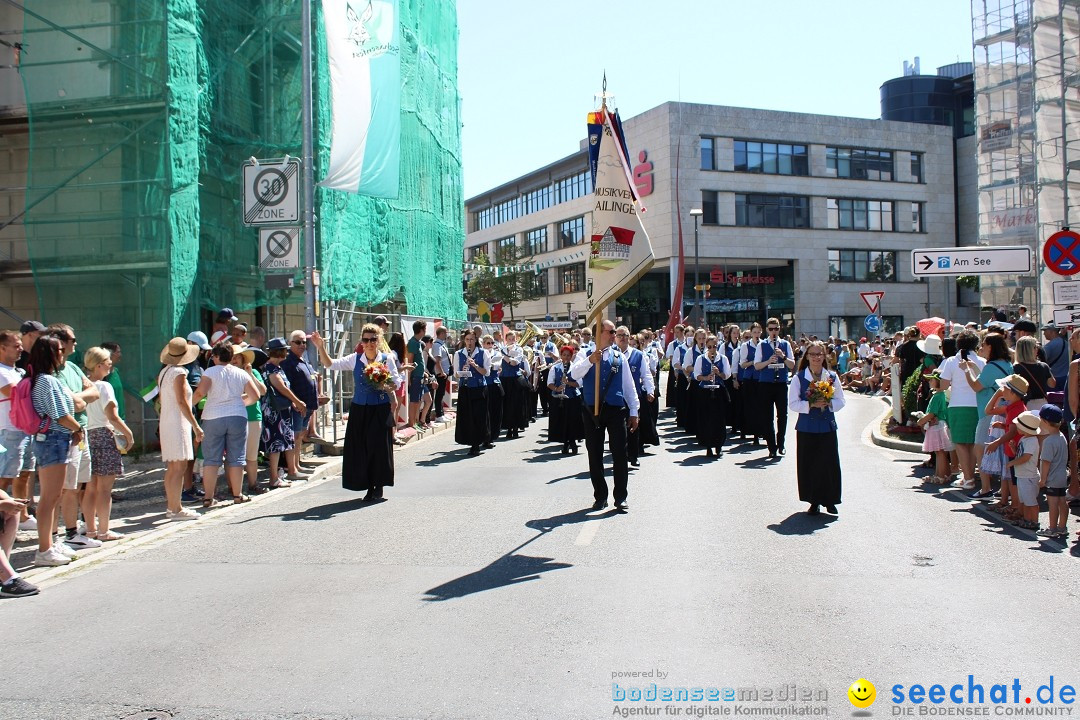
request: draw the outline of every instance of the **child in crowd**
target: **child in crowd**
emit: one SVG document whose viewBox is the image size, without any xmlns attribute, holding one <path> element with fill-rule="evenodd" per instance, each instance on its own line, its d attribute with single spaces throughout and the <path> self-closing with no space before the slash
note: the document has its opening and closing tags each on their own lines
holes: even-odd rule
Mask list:
<svg viewBox="0 0 1080 720">
<path fill-rule="evenodd" d="M 1047 404 L 1039 409 L 1043 435 L 1040 454 L 1040 466 L 1041 476 L 1039 487 L 1045 488 L 1049 509 L 1048 527 L 1038 532 L 1042 537 L 1063 538 L 1067 536 L 1066 524 L 1069 513 L 1069 509 L 1065 496 L 1069 480 L 1068 475 L 1068 443 L 1061 430 L 1063 415 L 1061 408 L 1052 404 Z"/>
<path fill-rule="evenodd" d="M 1013 470 L 1014 478 L 1015 492 L 1019 499 L 1023 514 L 1011 523 L 1023 529 L 1038 530 L 1039 507 L 1038 502 L 1039 474 L 1038 461 L 1040 449 L 1039 433 L 1041 428 L 1041 420 L 1037 414 L 1026 411 L 1017 416 L 1014 426 L 1020 438 L 1017 444 L 1016 457 L 1006 465 Z"/>
<path fill-rule="evenodd" d="M 946 418 L 948 407 L 948 399 L 946 394 L 940 387 L 940 375 L 938 370 L 924 375 L 932 390 L 933 394 L 925 413 L 917 425 L 924 428 L 923 452 L 932 453 L 935 458 L 935 475 L 928 480 L 932 483 L 941 484 L 950 483 L 949 454 L 954 448 L 948 432 Z"/>
<path fill-rule="evenodd" d="M 1017 448 L 1015 441 L 1018 435 L 1016 428 L 1013 423 L 1018 416 L 1026 410 L 1025 398 L 1027 394 L 1028 384 L 1024 378 L 1016 374 L 1012 374 L 997 381 L 998 389 L 987 404 L 984 414 L 1004 417 L 1003 421 L 995 422 L 993 426 L 1002 430 L 1004 435 L 986 444 L 985 452 L 989 453 L 996 452 L 999 447 L 1003 447 L 1006 461 L 1016 459 Z M 1019 519 L 1021 512 L 1020 503 L 1012 480 L 1013 474 L 1008 463 L 1001 474 L 1000 499 L 998 503 L 988 506 L 990 510 L 1001 514 L 1008 520 Z"/>
</svg>

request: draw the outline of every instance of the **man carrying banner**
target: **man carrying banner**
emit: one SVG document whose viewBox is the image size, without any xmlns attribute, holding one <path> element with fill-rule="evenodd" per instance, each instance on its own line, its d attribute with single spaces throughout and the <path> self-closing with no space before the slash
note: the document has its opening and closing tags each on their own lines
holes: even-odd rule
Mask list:
<svg viewBox="0 0 1080 720">
<path fill-rule="evenodd" d="M 627 423 L 631 432 L 636 432 L 638 425 L 639 400 L 626 356 L 613 346 L 615 327 L 613 322 L 604 320 L 597 338 L 597 350 L 577 361 L 570 368 L 570 377 L 578 382 L 583 392 L 584 402 L 583 410 L 590 477 L 594 490 L 593 511 L 607 507 L 608 488 L 604 476 L 604 440 L 606 434 L 613 464 L 613 501 L 617 510 L 626 512 L 628 490 Z M 599 415 L 593 413 L 598 403 L 600 408 Z M 599 396 L 596 389 L 598 376 L 600 385 Z"/>
</svg>

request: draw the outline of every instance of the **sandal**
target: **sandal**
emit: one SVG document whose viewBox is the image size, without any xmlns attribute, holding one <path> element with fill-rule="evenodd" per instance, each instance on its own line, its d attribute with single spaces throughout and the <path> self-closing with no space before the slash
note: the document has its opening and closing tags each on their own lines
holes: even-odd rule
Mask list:
<svg viewBox="0 0 1080 720">
<path fill-rule="evenodd" d="M 120 539 L 124 536 L 111 530 L 103 533 L 97 533 L 96 538 L 100 541 L 104 542 L 115 541 Z"/>
<path fill-rule="evenodd" d="M 268 490 L 265 488 L 258 486 L 254 487 L 249 487 L 246 492 L 250 495 L 260 495 L 266 493 Z"/>
<path fill-rule="evenodd" d="M 293 483 L 279 479 L 269 484 L 269 489 L 282 489 L 287 488 L 292 486 Z"/>
<path fill-rule="evenodd" d="M 239 495 L 237 496 L 233 496 L 233 504 L 240 504 L 250 502 L 251 498 L 247 496 L 243 495 Z"/>
<path fill-rule="evenodd" d="M 219 505 L 219 501 L 215 498 L 210 497 L 203 500 L 202 505 L 203 509 L 215 508 Z"/>
</svg>

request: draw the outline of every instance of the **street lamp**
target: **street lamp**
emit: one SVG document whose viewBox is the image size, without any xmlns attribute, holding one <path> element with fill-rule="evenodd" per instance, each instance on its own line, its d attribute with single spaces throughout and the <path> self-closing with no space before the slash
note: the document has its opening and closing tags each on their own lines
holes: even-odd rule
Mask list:
<svg viewBox="0 0 1080 720">
<path fill-rule="evenodd" d="M 690 214 L 694 220 L 695 260 L 694 280 L 696 295 L 696 300 L 695 304 L 697 310 L 695 322 L 700 325 L 703 312 L 703 300 L 699 275 L 699 240 L 698 227 L 699 219 L 703 214 L 703 210 L 699 208 L 690 209 Z"/>
</svg>

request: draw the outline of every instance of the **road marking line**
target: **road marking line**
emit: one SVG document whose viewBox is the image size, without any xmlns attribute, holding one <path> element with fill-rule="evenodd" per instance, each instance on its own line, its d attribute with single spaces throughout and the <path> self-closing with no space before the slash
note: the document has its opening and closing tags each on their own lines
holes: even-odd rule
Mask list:
<svg viewBox="0 0 1080 720">
<path fill-rule="evenodd" d="M 580 546 L 586 546 L 590 544 L 594 538 L 599 528 L 599 523 L 595 522 L 589 522 L 583 526 L 576 539 L 575 540 L 575 545 Z"/>
</svg>

